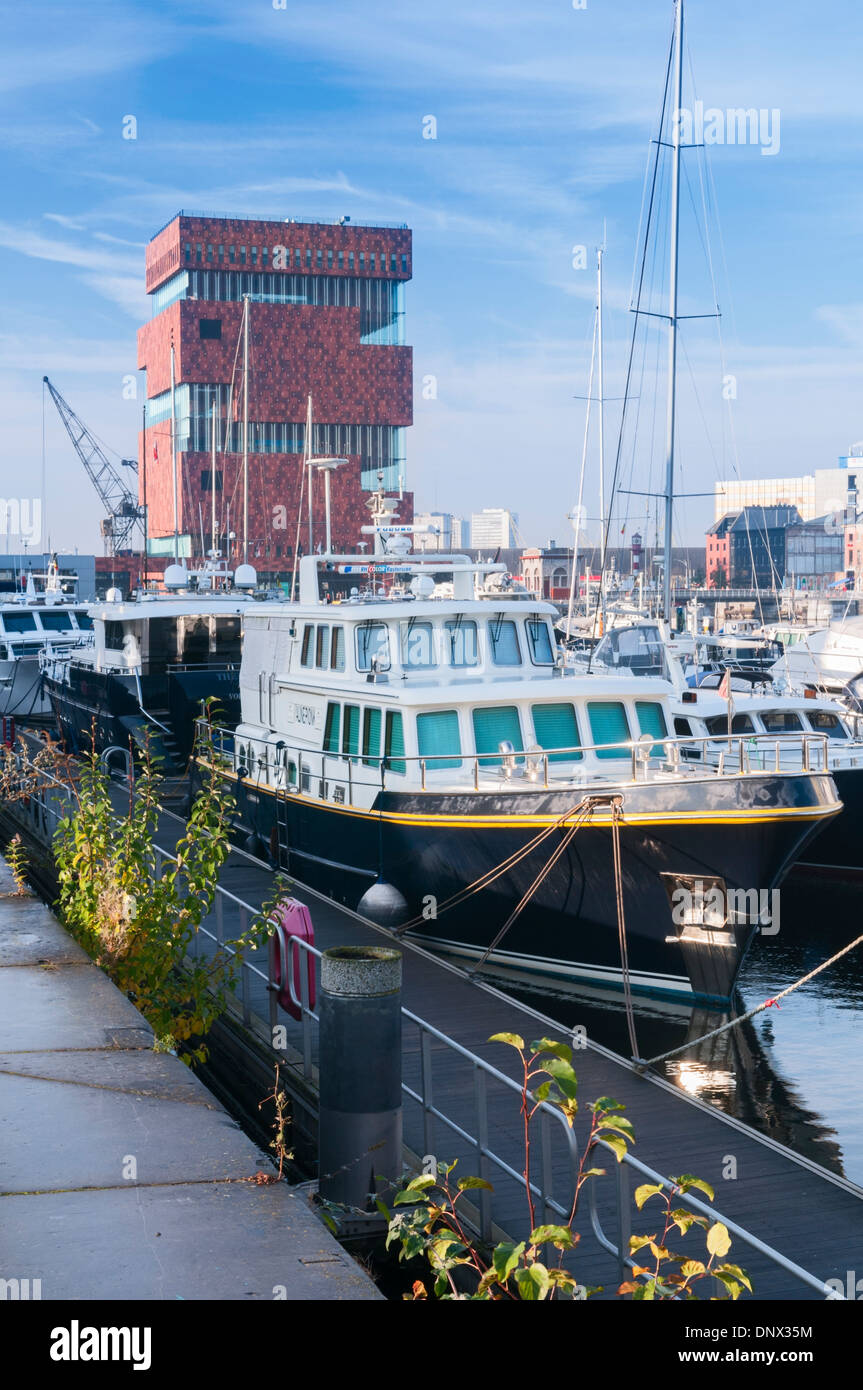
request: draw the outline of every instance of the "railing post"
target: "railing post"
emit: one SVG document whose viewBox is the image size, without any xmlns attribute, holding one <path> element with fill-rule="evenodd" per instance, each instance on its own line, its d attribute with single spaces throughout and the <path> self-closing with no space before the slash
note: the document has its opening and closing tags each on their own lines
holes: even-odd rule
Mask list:
<svg viewBox="0 0 863 1390">
<path fill-rule="evenodd" d="M 434 1145 L 433 1085 L 431 1037 L 425 1028 L 421 1028 L 421 1089 L 423 1116 L 423 1128 L 425 1155 L 434 1156 Z"/>
<path fill-rule="evenodd" d="M 399 1180 L 402 1169 L 401 988 L 402 954 L 388 947 L 332 947 L 321 956 L 319 1158 L 319 1188 L 322 1198 L 362 1210 L 371 1210 L 377 1194 Z"/>
<path fill-rule="evenodd" d="M 488 1181 L 488 1160 L 486 1155 L 488 1147 L 488 1116 L 486 1074 L 482 1068 L 474 1066 L 476 1115 L 477 1119 L 476 1140 L 478 1174 L 483 1180 Z M 492 1218 L 490 1198 L 491 1195 L 487 1189 L 477 1189 L 479 1196 L 480 1222 L 480 1233 L 483 1240 L 489 1242 L 492 1237 Z"/>
<path fill-rule="evenodd" d="M 630 1183 L 629 1168 L 625 1162 L 617 1162 L 615 1166 L 615 1172 L 618 1214 L 618 1257 L 621 1279 L 625 1279 L 630 1271 L 625 1259 L 629 1256 L 629 1246 L 631 1231 Z"/>
</svg>

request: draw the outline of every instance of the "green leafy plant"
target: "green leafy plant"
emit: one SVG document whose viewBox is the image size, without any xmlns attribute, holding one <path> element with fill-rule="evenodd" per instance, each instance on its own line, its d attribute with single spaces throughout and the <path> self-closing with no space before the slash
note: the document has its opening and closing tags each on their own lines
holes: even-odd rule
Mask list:
<svg viewBox="0 0 863 1390">
<path fill-rule="evenodd" d="M 590 1129 L 577 1172 L 572 1204 L 565 1222 L 537 1226 L 531 1176 L 531 1123 L 544 1102 L 558 1108 L 572 1127 L 578 1110 L 577 1085 L 570 1047 L 545 1037 L 528 1045 L 518 1034 L 500 1033 L 489 1039 L 510 1045 L 519 1055 L 522 1067 L 521 1102 L 525 1159 L 523 1177 L 530 1227 L 530 1237 L 519 1242 L 499 1242 L 492 1250 L 481 1246 L 465 1214 L 466 1195 L 478 1189 L 493 1190 L 491 1184 L 476 1175 L 454 1179 L 455 1164 L 438 1164 L 437 1173 L 414 1176 L 393 1197 L 394 1213 L 384 1209 L 388 1222 L 387 1248 L 398 1245 L 400 1261 L 424 1257 L 431 1269 L 433 1297 L 446 1299 L 541 1301 L 547 1299 L 581 1300 L 600 1290 L 581 1285 L 564 1262 L 580 1241 L 575 1225 L 581 1191 L 587 1182 L 606 1173 L 604 1168 L 593 1166 L 598 1147 L 603 1146 L 622 1162 L 635 1135 L 620 1103 L 606 1096 L 590 1104 Z M 719 1262 L 731 1246 L 726 1227 L 671 1203 L 694 1187 L 713 1200 L 712 1190 L 700 1179 L 687 1175 L 675 1180 L 671 1194 L 661 1186 L 645 1184 L 634 1194 L 639 1211 L 652 1196 L 663 1194 L 667 1202 L 663 1234 L 631 1237 L 630 1255 L 649 1247 L 654 1263 L 635 1267 L 635 1279 L 622 1282 L 616 1293 L 638 1300 L 695 1299 L 694 1284 L 712 1276 L 724 1284 L 732 1300 L 752 1284 L 739 1266 Z M 701 1261 L 671 1252 L 665 1243 L 673 1226 L 685 1235 L 695 1224 L 707 1228 L 707 1261 Z M 408 1299 L 425 1300 L 430 1293 L 423 1280 L 415 1280 Z"/>
<path fill-rule="evenodd" d="M 243 952 L 256 949 L 271 931 L 266 912 L 259 914 L 247 931 L 221 944 L 210 957 L 189 958 L 195 935 L 214 904 L 219 872 L 230 851 L 229 834 L 234 801 L 225 789 L 216 767 L 204 757 L 204 776 L 173 858 L 159 861 L 153 839 L 160 815 L 159 795 L 162 782 L 154 760 L 145 751 L 125 815 L 118 817 L 110 796 L 110 780 L 95 752 L 83 759 L 70 813 L 59 822 L 53 842 L 60 890 L 58 907 L 65 925 L 141 1011 L 167 1050 L 175 1049 L 188 1061 L 206 1061 L 207 1051 L 202 1040 L 227 1003 L 227 993 L 235 988 Z"/>
<path fill-rule="evenodd" d="M 29 865 L 26 852 L 20 834 L 16 834 L 9 843 L 6 853 L 6 857 L 16 885 L 16 896 L 24 896 L 28 894 L 27 874 Z"/>
</svg>

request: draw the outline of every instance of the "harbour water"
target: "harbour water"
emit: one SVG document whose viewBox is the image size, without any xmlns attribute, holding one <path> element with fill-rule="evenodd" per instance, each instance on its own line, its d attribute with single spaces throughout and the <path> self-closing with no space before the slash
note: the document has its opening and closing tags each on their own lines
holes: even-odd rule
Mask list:
<svg viewBox="0 0 863 1390">
<path fill-rule="evenodd" d="M 716 1012 L 641 1000 L 634 1005 L 639 1055 L 651 1059 L 690 1040 L 689 1050 L 658 1065 L 657 1070 L 678 1086 L 831 1171 L 863 1186 L 863 1110 L 860 1105 L 858 1061 L 863 1040 L 863 947 L 858 947 L 784 1000 L 715 1039 L 700 1044 L 696 1041 L 729 1017 Z M 777 994 L 851 941 L 861 930 L 861 887 L 792 879 L 781 890 L 781 925 L 776 936 L 759 936 L 743 965 L 735 1005 L 738 1016 Z M 536 987 L 521 988 L 508 981 L 504 988 L 573 1030 L 583 1025 L 589 1038 L 623 1055 L 631 1055 L 622 998 L 599 998 Z"/>
</svg>

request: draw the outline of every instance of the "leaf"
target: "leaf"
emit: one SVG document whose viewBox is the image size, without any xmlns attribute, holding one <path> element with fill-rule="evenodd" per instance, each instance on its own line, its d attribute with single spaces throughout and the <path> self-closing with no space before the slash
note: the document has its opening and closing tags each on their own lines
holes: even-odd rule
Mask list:
<svg viewBox="0 0 863 1390">
<path fill-rule="evenodd" d="M 626 1108 L 624 1105 L 612 1098 L 604 1096 L 594 1101 L 590 1108 L 596 1114 L 616 1111 L 622 1111 Z"/>
<path fill-rule="evenodd" d="M 508 1044 L 517 1050 L 523 1052 L 525 1048 L 525 1044 L 524 1040 L 519 1034 L 505 1032 L 492 1035 L 488 1041 L 496 1041 Z"/>
<path fill-rule="evenodd" d="M 547 1038 L 530 1043 L 530 1050 L 533 1055 L 552 1054 L 568 1064 L 572 1059 L 572 1050 L 566 1045 Z"/>
<path fill-rule="evenodd" d="M 740 1267 L 735 1264 L 726 1263 L 714 1269 L 713 1273 L 718 1277 L 729 1274 L 740 1282 L 751 1294 L 753 1291 L 751 1281 L 747 1273 Z"/>
<path fill-rule="evenodd" d="M 673 1178 L 670 1180 L 684 1193 L 692 1188 L 699 1190 L 706 1194 L 709 1200 L 713 1202 L 715 1194 L 713 1188 L 703 1180 L 696 1177 L 690 1174 L 686 1174 L 679 1177 Z"/>
<path fill-rule="evenodd" d="M 727 1229 L 723 1223 L 717 1221 L 708 1231 L 706 1239 L 707 1249 L 711 1255 L 721 1258 L 725 1256 L 731 1247 L 731 1240 Z"/>
<path fill-rule="evenodd" d="M 525 1301 L 541 1301 L 547 1296 L 550 1285 L 549 1273 L 545 1266 L 537 1262 L 527 1267 L 518 1269 L 514 1276 L 519 1292 L 520 1298 Z"/>
<path fill-rule="evenodd" d="M 603 1137 L 601 1141 L 616 1154 L 618 1162 L 621 1162 L 628 1152 L 626 1142 L 622 1135 L 611 1134 L 607 1137 Z"/>
<path fill-rule="evenodd" d="M 472 1189 L 482 1189 L 490 1191 L 494 1191 L 493 1186 L 487 1181 L 475 1176 L 469 1176 L 458 1180 L 458 1189 L 461 1191 Z"/>
<path fill-rule="evenodd" d="M 681 1274 L 688 1279 L 706 1273 L 706 1268 L 703 1262 L 689 1259 L 684 1261 L 681 1266 Z"/>
<path fill-rule="evenodd" d="M 550 1242 L 560 1249 L 572 1247 L 573 1243 L 572 1234 L 567 1227 L 558 1225 L 546 1225 L 535 1228 L 530 1234 L 530 1244 L 535 1245 Z"/>
<path fill-rule="evenodd" d="M 635 1189 L 634 1195 L 634 1200 L 639 1210 L 641 1210 L 647 1200 L 651 1197 L 664 1191 L 662 1184 L 644 1184 Z"/>
<path fill-rule="evenodd" d="M 614 1115 L 603 1119 L 600 1126 L 600 1130 L 603 1131 L 610 1129 L 625 1135 L 634 1142 L 634 1130 L 631 1121 L 620 1116 Z"/>
<path fill-rule="evenodd" d="M 436 1185 L 436 1180 L 434 1176 L 429 1174 L 421 1174 L 413 1178 L 407 1185 L 407 1191 L 424 1191 Z"/>
<path fill-rule="evenodd" d="M 496 1246 L 493 1252 L 492 1259 L 493 1267 L 501 1283 L 505 1282 L 516 1267 L 525 1250 L 525 1241 L 517 1244 L 503 1243 Z"/>
</svg>

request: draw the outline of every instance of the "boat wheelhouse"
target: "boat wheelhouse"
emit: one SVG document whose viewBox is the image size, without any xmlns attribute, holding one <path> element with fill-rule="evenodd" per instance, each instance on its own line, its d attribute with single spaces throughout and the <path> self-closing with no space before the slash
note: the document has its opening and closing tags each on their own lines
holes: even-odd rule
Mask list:
<svg viewBox="0 0 863 1390">
<path fill-rule="evenodd" d="M 240 593 L 147 594 L 124 602 L 118 598 L 91 606 L 88 611 L 93 628 L 91 645 L 87 650 L 48 653 L 45 660 L 45 683 L 64 743 L 74 753 L 95 746 L 98 751 L 119 750 L 124 756 L 147 745 L 169 774 L 184 771 L 193 746 L 195 720 L 205 699 L 215 698 L 214 716 L 231 727 L 239 719 L 239 675 L 243 618 L 252 601 Z"/>
<path fill-rule="evenodd" d="M 715 928 L 675 924 L 669 897 L 675 888 L 713 879 L 739 889 L 775 887 L 820 822 L 840 809 L 829 773 L 731 773 L 682 761 L 673 731 L 673 687 L 652 677 L 565 673 L 553 640 L 554 607 L 542 601 L 485 597 L 489 568 L 461 556 L 323 556 L 302 559 L 298 603 L 257 605 L 246 615 L 241 680 L 242 717 L 232 738 L 216 736 L 220 767 L 238 795 L 239 831 L 269 845 L 273 861 L 297 877 L 372 916 L 385 900 L 387 924 L 411 929 L 420 939 L 458 957 L 488 957 L 495 965 L 619 988 L 623 977 L 616 908 L 613 832 L 620 829 L 630 983 L 635 990 L 726 999 L 757 922 L 727 920 Z M 494 938 L 519 904 L 517 916 L 499 943 Z"/>
<path fill-rule="evenodd" d="M 0 715 L 26 720 L 51 717 L 51 705 L 42 677 L 42 662 L 50 654 L 69 653 L 92 643 L 92 625 L 86 605 L 63 591 L 55 558 L 44 575 L 29 574 L 26 592 L 0 600 Z M 41 589 L 36 586 L 36 579 L 45 581 Z"/>
</svg>

